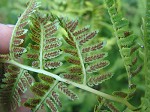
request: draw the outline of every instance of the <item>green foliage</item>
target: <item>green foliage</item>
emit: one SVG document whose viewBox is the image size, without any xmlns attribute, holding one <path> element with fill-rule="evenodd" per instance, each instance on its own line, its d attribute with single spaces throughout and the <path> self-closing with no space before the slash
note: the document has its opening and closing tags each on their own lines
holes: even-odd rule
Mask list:
<svg viewBox="0 0 150 112">
<path fill-rule="evenodd" d="M 3 111 L 15 111 L 18 106 L 23 105 L 21 101 L 21 94 L 31 90 L 34 97 L 27 99 L 24 105 L 34 111 L 47 111 L 56 112 L 60 111 L 65 112 L 89 112 L 110 111 L 114 112 L 125 111 L 136 111 L 149 112 L 149 62 L 149 22 L 149 1 L 145 2 L 140 0 L 127 1 L 113 0 L 104 0 L 104 2 L 96 0 L 92 1 L 82 0 L 50 0 L 52 1 L 46 0 L 41 1 L 41 7 L 36 0 L 30 0 L 27 4 L 23 1 L 19 1 L 13 0 L 12 4 L 8 5 L 8 9 L 4 8 L 5 4 L 10 4 L 10 0 L 7 0 L 0 3 L 1 8 L 0 13 L 1 14 L 0 21 L 7 23 L 13 23 L 17 22 L 15 26 L 10 43 L 10 54 L 0 54 L 1 70 L 2 74 L 4 74 L 1 81 L 0 96 L 1 101 L 0 107 L 3 107 Z M 143 22 L 142 30 L 144 34 L 144 38 L 139 38 L 142 34 L 139 29 L 141 22 L 141 18 L 144 17 L 144 3 L 147 3 L 147 9 L 146 16 Z M 4 19 L 7 15 L 15 17 L 15 19 Z M 145 96 L 141 101 L 139 100 L 143 95 L 145 91 Z M 95 96 L 98 96 L 98 102 L 97 104 Z M 2 13 L 5 9 L 6 15 Z M 12 14 L 7 10 L 10 10 L 14 13 Z M 144 75 L 146 84 L 144 86 Z M 89 91 L 84 93 L 81 90 Z M 138 7 L 132 5 L 136 3 Z M 17 17 L 22 12 L 17 21 Z M 113 38 L 114 34 L 118 38 Z M 133 15 L 134 13 L 134 18 L 130 19 Z M 108 9 L 109 15 L 106 13 Z M 5 68 L 1 68 L 3 64 Z M 125 19 L 123 15 L 127 16 Z"/>
</svg>

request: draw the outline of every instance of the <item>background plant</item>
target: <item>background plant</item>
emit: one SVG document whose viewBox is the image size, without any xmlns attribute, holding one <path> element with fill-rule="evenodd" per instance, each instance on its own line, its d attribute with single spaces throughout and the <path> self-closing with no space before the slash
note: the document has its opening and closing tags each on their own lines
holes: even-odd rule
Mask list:
<svg viewBox="0 0 150 112">
<path fill-rule="evenodd" d="M 104 50 L 108 52 L 109 54 L 107 59 L 109 60 L 112 66 L 110 66 L 106 69 L 110 71 L 115 74 L 114 75 L 111 80 L 110 80 L 99 86 L 94 87 L 106 92 L 111 94 L 114 90 L 119 90 L 128 91 L 126 73 L 119 54 L 118 49 L 115 38 L 110 38 L 114 36 L 113 32 L 112 25 L 111 25 L 107 11 L 103 2 L 97 1 L 73 1 L 76 3 L 72 3 L 71 1 L 42 1 L 41 11 L 48 13 L 46 12 L 50 11 L 47 9 L 51 9 L 51 12 L 61 17 L 61 12 L 65 13 L 68 18 L 79 18 L 79 22 L 80 24 L 78 26 L 79 28 L 88 24 L 86 23 L 87 19 L 89 24 L 89 20 L 90 21 L 91 29 L 96 29 L 100 30 L 97 36 L 102 38 L 95 38 L 94 42 L 95 41 L 100 40 L 100 41 L 105 39 L 107 42 L 107 44 Z M 144 2 L 139 0 L 137 1 L 122 1 L 118 3 L 119 9 L 117 10 L 123 10 L 124 14 L 125 15 L 126 15 L 128 19 L 135 17 L 135 21 L 131 21 L 130 23 L 130 27 L 136 34 L 141 35 L 139 27 L 140 27 L 141 19 L 141 18 L 145 16 L 143 15 L 144 10 L 145 9 L 141 10 L 142 5 Z M 6 9 L 3 4 L 3 7 L 2 5 L 3 11 L 5 8 L 7 12 L 8 9 L 12 9 L 13 13 L 9 14 L 9 10 L 7 15 L 11 16 L 12 14 L 13 18 L 16 18 L 17 20 L 17 16 L 21 13 L 22 13 L 25 7 L 24 3 L 20 2 L 13 2 L 11 6 L 9 1 L 1 2 L 2 3 L 8 3 L 8 8 Z M 135 84 L 139 84 L 137 86 L 137 91 L 134 97 L 135 97 L 133 101 L 134 105 L 138 105 L 141 103 L 140 102 L 139 98 L 143 95 L 144 89 L 143 82 L 141 82 L 141 78 L 143 81 L 143 76 L 139 74 L 138 76 L 133 79 Z M 80 111 L 84 111 L 83 112 L 92 110 L 94 109 L 83 108 L 85 107 L 89 107 L 93 108 L 94 105 L 90 104 L 85 104 L 85 102 L 89 102 L 92 100 L 90 99 L 86 99 L 90 101 L 85 101 L 84 97 L 89 96 L 89 93 L 86 93 L 82 94 L 81 92 L 81 98 L 79 93 L 80 100 L 72 104 L 74 105 L 72 110 L 77 111 L 73 109 L 78 105 L 83 105 Z M 4 20 L 7 23 L 15 23 L 16 21 L 15 19 L 11 19 L 7 21 L 6 20 L 10 18 L 8 18 Z M 141 46 L 143 44 L 140 38 L 139 37 L 138 42 Z M 3 15 L 0 20 L 3 20 L 3 22 L 6 15 L 1 14 Z M 119 105 L 119 109 L 124 109 L 124 106 Z M 71 106 L 70 105 L 68 111 L 70 111 Z M 54 5 L 46 5 L 52 3 Z M 17 10 L 13 8 L 17 6 Z M 128 10 L 130 6 L 131 10 L 128 11 L 127 8 Z M 112 57 L 115 53 L 116 57 Z M 64 105 L 65 111 L 67 111 L 65 106 Z M 62 97 L 63 100 L 67 99 Z M 20 11 L 17 11 L 19 7 Z M 140 10 L 134 10 L 138 8 Z M 63 71 L 60 68 L 59 71 Z M 118 84 L 115 84 L 116 80 Z M 81 10 L 76 10 L 77 8 Z M 68 108 L 68 104 L 66 104 L 67 106 Z M 138 4 L 136 5 L 133 4 Z M 119 85 L 122 84 L 121 86 Z M 110 87 L 111 84 L 111 89 Z M 96 104 L 96 99 L 95 102 Z"/>
</svg>

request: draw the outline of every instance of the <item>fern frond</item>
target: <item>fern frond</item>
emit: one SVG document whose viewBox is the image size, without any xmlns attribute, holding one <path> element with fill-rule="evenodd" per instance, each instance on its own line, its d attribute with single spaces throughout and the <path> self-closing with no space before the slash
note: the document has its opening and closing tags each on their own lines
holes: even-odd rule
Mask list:
<svg viewBox="0 0 150 112">
<path fill-rule="evenodd" d="M 137 45 L 135 43 L 136 38 L 137 40 L 137 36 L 132 33 L 134 32 L 130 31 L 129 30 L 129 23 L 117 10 L 117 8 L 114 0 L 105 0 L 106 5 L 111 19 L 111 21 L 113 25 L 114 31 L 115 29 L 115 34 L 117 38 L 117 42 L 121 56 L 124 62 L 125 67 L 128 75 L 128 78 L 129 88 L 131 84 L 132 86 L 132 81 L 131 81 L 133 74 L 132 76 L 132 72 L 131 70 L 136 67 L 135 63 L 137 63 L 137 55 L 135 51 L 139 50 L 138 49 Z M 142 66 L 140 66 L 137 72 L 135 73 L 139 73 L 140 69 L 141 71 Z"/>
<path fill-rule="evenodd" d="M 56 68 L 62 65 L 62 62 L 56 61 L 51 61 L 51 60 L 56 58 L 62 54 L 62 52 L 59 47 L 63 44 L 62 43 L 59 38 L 54 37 L 54 35 L 56 32 L 58 28 L 58 21 L 50 21 L 51 16 L 48 15 L 44 16 L 42 14 L 38 13 L 36 14 L 33 15 L 35 16 L 31 16 L 30 19 L 32 23 L 30 25 L 30 33 L 27 38 L 32 38 L 30 39 L 34 42 L 28 44 L 28 51 L 22 55 L 22 58 L 27 59 L 25 60 L 30 59 L 31 61 L 32 62 L 28 63 L 30 66 L 34 66 L 33 67 L 47 70 Z"/>
<path fill-rule="evenodd" d="M 29 74 L 28 73 L 26 70 L 18 68 L 17 67 L 12 65 L 8 65 L 7 73 L 5 73 L 5 78 L 2 79 L 2 82 L 0 92 L 0 97 L 3 102 L 2 103 L 4 107 L 7 111 L 15 111 L 16 107 L 19 106 L 20 106 L 21 100 L 21 92 L 24 93 L 27 89 L 28 84 L 33 83 L 31 82 L 27 79 L 25 74 Z"/>
<path fill-rule="evenodd" d="M 65 41 L 70 45 L 71 49 L 65 48 L 61 49 L 66 53 L 70 55 L 65 57 L 66 61 L 73 65 L 70 67 L 68 67 L 69 71 L 69 73 L 65 73 L 65 74 L 64 78 L 76 81 L 81 81 L 76 79 L 79 79 L 79 75 L 78 75 L 79 73 L 82 80 L 83 78 L 83 84 L 87 85 L 87 81 L 89 78 L 90 77 L 88 73 L 98 72 L 100 69 L 105 68 L 108 64 L 109 66 L 109 61 L 103 61 L 103 57 L 104 59 L 107 55 L 107 53 L 101 53 L 94 55 L 90 55 L 93 53 L 95 53 L 95 51 L 100 50 L 104 47 L 105 43 L 106 42 L 97 42 L 96 44 L 89 46 L 91 45 L 87 45 L 85 48 L 85 43 L 89 42 L 97 35 L 98 31 L 95 31 L 89 32 L 89 26 L 86 26 L 76 31 L 77 23 L 78 23 L 75 19 L 75 21 L 72 20 L 66 23 L 64 20 L 57 17 L 60 22 L 61 27 L 66 31 L 67 35 L 68 36 L 63 36 Z M 101 61 L 97 63 L 93 63 L 97 61 Z M 72 66 L 76 66 L 76 67 L 72 67 Z M 78 65 L 78 68 L 75 68 L 77 67 Z"/>
<path fill-rule="evenodd" d="M 14 29 L 11 40 L 10 45 L 10 55 L 12 59 L 16 59 L 20 57 L 20 55 L 24 53 L 25 50 L 26 52 L 25 48 L 21 47 L 23 42 L 22 38 L 21 40 L 20 37 L 21 36 L 26 34 L 28 30 L 23 28 L 29 23 L 29 19 L 28 19 L 31 14 L 37 9 L 38 6 L 39 8 L 39 3 L 34 0 L 31 0 L 28 5 L 28 6 L 21 16 L 20 16 L 18 21 Z"/>
<path fill-rule="evenodd" d="M 62 107 L 62 104 L 59 98 L 59 94 L 56 92 L 54 90 L 58 83 L 58 81 L 57 81 L 52 78 L 48 76 L 46 76 L 43 74 L 38 74 L 38 75 L 40 82 L 35 82 L 31 88 L 32 92 L 34 92 L 36 96 L 35 97 L 35 98 L 28 99 L 25 103 L 24 105 L 32 109 L 33 112 L 37 111 L 37 110 L 46 106 L 53 112 L 58 112 L 58 107 Z M 73 93 L 73 92 L 66 88 L 66 87 L 65 85 L 62 91 L 68 93 L 66 94 L 70 94 L 70 97 L 75 99 L 75 97 Z M 58 86 L 59 87 L 60 83 Z M 66 89 L 65 91 L 63 90 Z"/>
</svg>

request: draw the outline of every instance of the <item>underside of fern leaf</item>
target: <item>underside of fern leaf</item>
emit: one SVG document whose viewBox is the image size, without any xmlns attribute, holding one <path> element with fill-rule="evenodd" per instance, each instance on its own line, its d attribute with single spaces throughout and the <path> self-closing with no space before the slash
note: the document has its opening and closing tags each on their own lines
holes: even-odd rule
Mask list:
<svg viewBox="0 0 150 112">
<path fill-rule="evenodd" d="M 105 76 L 102 76 L 101 69 L 104 68 L 109 65 L 109 61 L 103 59 L 107 56 L 107 53 L 100 51 L 104 46 L 105 44 L 105 42 L 98 42 L 93 45 L 89 45 L 89 44 L 97 34 L 98 32 L 99 31 L 95 31 L 89 32 L 90 28 L 89 26 L 86 26 L 81 29 L 77 30 L 78 21 L 77 20 L 73 20 L 69 21 L 69 20 L 58 19 L 60 22 L 61 28 L 62 26 L 65 30 L 67 34 L 67 35 L 64 36 L 63 35 L 64 39 L 68 45 L 66 48 L 63 48 L 63 51 L 69 55 L 65 57 L 66 61 L 73 65 L 70 66 L 72 67 L 68 67 L 68 70 L 69 72 L 62 74 L 63 77 L 78 82 L 82 83 L 86 85 L 87 84 L 91 86 L 92 85 L 96 85 L 101 82 L 102 82 L 106 79 L 107 79 L 111 78 L 112 74 L 106 76 L 108 78 L 104 78 Z M 92 79 L 95 77 L 95 80 Z M 90 75 L 93 74 L 95 75 Z M 97 78 L 100 77 L 102 78 Z M 69 48 L 71 49 L 68 49 Z M 94 54 L 96 55 L 93 55 Z"/>
<path fill-rule="evenodd" d="M 20 56 L 22 54 L 26 52 L 27 51 L 26 48 L 23 47 L 23 45 L 24 39 L 23 41 L 22 36 L 26 34 L 28 30 L 24 28 L 26 27 L 25 26 L 29 23 L 29 18 L 33 12 L 34 13 L 36 10 L 38 6 L 39 8 L 39 3 L 34 0 L 31 0 L 28 4 L 28 6 L 21 16 L 19 18 L 18 22 L 17 22 L 13 32 L 12 37 L 10 43 L 14 43 L 12 44 L 10 44 L 10 53 L 11 59 L 17 60 Z"/>
<path fill-rule="evenodd" d="M 0 95 L 0 100 L 4 103 L 4 107 L 10 104 L 8 111 L 14 111 L 16 106 L 20 104 L 20 93 L 24 93 L 29 85 L 34 97 L 29 99 L 23 104 L 27 107 L 31 108 L 32 111 L 35 112 L 41 109 L 47 110 L 47 108 L 53 112 L 57 112 L 63 105 L 61 101 L 59 96 L 63 94 L 73 101 L 78 99 L 78 95 L 71 90 L 70 91 L 69 85 L 72 85 L 78 88 L 82 89 L 111 100 L 119 102 L 123 102 L 126 106 L 132 110 L 137 109 L 129 103 L 128 100 L 131 97 L 135 90 L 135 85 L 130 84 L 131 92 L 127 93 L 119 91 L 114 92 L 113 95 L 109 95 L 93 88 L 96 85 L 98 85 L 110 79 L 114 74 L 105 70 L 110 63 L 106 58 L 109 54 L 102 49 L 106 46 L 106 41 L 101 41 L 93 42 L 98 32 L 97 30 L 91 31 L 89 26 L 78 29 L 79 20 L 72 20 L 61 18 L 52 14 L 43 14 L 38 11 L 39 3 L 34 0 L 30 0 L 27 8 L 24 12 L 19 18 L 14 29 L 10 43 L 10 55 L 0 55 L 2 62 L 7 61 L 5 62 L 9 64 L 6 71 L 5 76 L 2 81 Z M 116 32 L 118 36 L 118 43 L 122 57 L 124 61 L 127 72 L 129 72 L 129 78 L 134 76 L 142 69 L 142 65 L 134 67 L 137 63 L 136 51 L 140 47 L 134 44 L 136 38 L 131 32 L 127 30 L 128 22 L 122 18 L 122 16 L 117 13 L 113 6 L 114 2 L 110 2 L 106 1 L 109 11 L 112 16 Z M 113 104 L 109 102 L 105 102 L 104 105 L 112 111 L 117 112 L 118 111 Z M 60 34 L 60 29 L 64 31 L 64 32 Z M 33 81 L 32 76 L 33 76 L 35 81 Z"/>
<path fill-rule="evenodd" d="M 4 108 L 3 112 L 4 111 L 8 112 L 7 111 L 11 112 L 15 111 L 16 107 L 20 106 L 21 104 L 21 94 L 26 93 L 24 92 L 28 89 L 26 88 L 31 85 L 33 81 L 32 77 L 30 75 L 26 70 L 18 68 L 18 67 L 12 65 L 8 65 L 7 72 L 4 74 L 5 78 L 3 78 L 0 89 L 0 96 L 2 107 Z"/>
</svg>

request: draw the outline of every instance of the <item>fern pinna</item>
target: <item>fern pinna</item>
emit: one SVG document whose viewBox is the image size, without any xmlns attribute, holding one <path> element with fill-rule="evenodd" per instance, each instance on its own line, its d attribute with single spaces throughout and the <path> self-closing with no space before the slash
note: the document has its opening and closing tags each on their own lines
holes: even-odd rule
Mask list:
<svg viewBox="0 0 150 112">
<path fill-rule="evenodd" d="M 42 14 L 37 11 L 37 7 L 40 5 L 34 0 L 30 0 L 27 8 L 24 12 L 19 18 L 13 32 L 10 44 L 10 55 L 0 55 L 3 59 L 0 60 L 2 62 L 10 64 L 8 68 L 2 83 L 0 95 L 1 95 L 2 103 L 10 104 L 11 111 L 15 110 L 16 103 L 20 102 L 20 91 L 24 93 L 26 89 L 27 84 L 31 85 L 30 88 L 34 95 L 34 98 L 30 98 L 23 104 L 30 108 L 34 112 L 40 109 L 49 109 L 53 112 L 57 112 L 59 108 L 63 106 L 58 95 L 65 94 L 70 100 L 74 100 L 78 99 L 78 95 L 68 88 L 66 84 L 75 86 L 76 87 L 88 91 L 104 98 L 122 103 L 132 110 L 137 109 L 127 101 L 131 98 L 132 94 L 135 90 L 135 86 L 130 84 L 132 91 L 130 94 L 117 91 L 112 94 L 114 95 L 109 95 L 98 90 L 91 88 L 95 85 L 101 84 L 103 82 L 111 78 L 114 75 L 110 72 L 104 72 L 103 68 L 105 69 L 110 63 L 105 59 L 108 54 L 101 49 L 107 44 L 103 41 L 93 43 L 98 31 L 90 31 L 90 27 L 86 26 L 81 29 L 77 30 L 78 20 L 67 20 L 63 18 L 58 17 L 52 14 Z M 133 52 L 139 47 L 131 45 L 135 38 L 130 32 L 122 27 L 128 23 L 120 18 L 122 17 L 117 15 L 111 20 L 116 21 L 121 19 L 121 24 L 118 22 L 116 22 L 117 25 L 116 30 L 119 37 L 118 42 L 120 46 L 120 51 L 125 62 L 126 69 L 129 73 L 129 80 L 131 75 L 134 76 L 141 69 L 141 65 L 134 70 L 130 67 L 134 65 L 138 61 L 136 57 L 133 60 L 129 58 L 135 56 Z M 110 14 L 117 14 L 113 7 L 114 2 L 110 2 L 106 1 L 110 9 Z M 110 101 L 108 104 L 104 103 L 111 111 L 115 111 L 114 107 Z M 66 32 L 63 35 L 58 37 L 59 26 Z M 63 70 L 63 73 L 58 70 L 63 66 L 68 70 Z M 128 42 L 128 37 L 132 37 L 132 42 Z M 70 65 L 66 68 L 65 64 Z M 35 80 L 33 83 L 32 75 Z M 8 96 L 4 95 L 9 92 Z M 25 26 L 28 30 L 24 29 Z M 23 35 L 26 38 L 22 38 Z M 18 68 L 15 70 L 12 68 Z M 10 90 L 8 92 L 8 87 Z M 14 105 L 11 103 L 14 102 Z"/>
<path fill-rule="evenodd" d="M 27 70 L 21 69 L 15 66 L 11 65 L 6 65 L 8 66 L 6 70 L 6 73 L 4 74 L 5 78 L 2 79 L 1 87 L 0 92 L 1 103 L 3 108 L 2 107 L 2 111 L 13 111 L 11 112 L 15 111 L 16 107 L 21 105 L 21 97 L 20 97 L 22 93 L 25 93 L 27 89 L 27 87 L 31 85 L 33 81 L 33 79 L 29 73 L 28 74 Z"/>
<path fill-rule="evenodd" d="M 128 77 L 129 89 L 133 90 L 132 89 L 136 86 L 132 83 L 132 77 L 133 77 L 139 73 L 142 68 L 143 64 L 140 63 L 138 56 L 138 49 L 140 46 L 140 45 L 136 43 L 137 36 L 131 31 L 129 29 L 129 21 L 124 18 L 123 18 L 122 14 L 117 11 L 116 3 L 117 4 L 114 0 L 105 0 L 106 5 L 111 19 L 111 21 L 113 25 L 114 31 L 115 29 L 115 34 L 117 38 L 117 42 L 121 56 L 124 62 L 125 67 L 127 72 Z"/>
<path fill-rule="evenodd" d="M 67 36 L 63 36 L 68 46 L 62 50 L 68 54 L 69 55 L 65 57 L 66 61 L 72 64 L 74 64 L 68 68 L 69 73 L 64 73 L 63 76 L 64 78 L 72 80 L 76 80 L 76 82 L 83 82 L 84 85 L 88 84 L 89 86 L 97 85 L 105 80 L 106 80 L 112 77 L 112 74 L 110 73 L 106 73 L 104 74 L 100 73 L 100 71 L 103 67 L 104 68 L 109 65 L 109 61 L 104 59 L 107 55 L 107 53 L 103 52 L 98 53 L 94 52 L 100 50 L 104 47 L 105 43 L 106 42 L 98 42 L 93 45 L 87 45 L 87 43 L 88 43 L 97 35 L 98 31 L 95 31 L 89 32 L 89 26 L 86 26 L 79 30 L 76 30 L 76 28 L 78 24 L 78 20 L 65 21 L 65 19 L 63 22 L 63 19 L 59 19 L 60 23 L 60 25 L 64 28 L 67 33 Z M 90 75 L 93 74 L 94 72 L 94 75 Z"/>
</svg>

